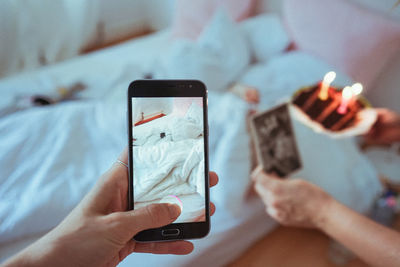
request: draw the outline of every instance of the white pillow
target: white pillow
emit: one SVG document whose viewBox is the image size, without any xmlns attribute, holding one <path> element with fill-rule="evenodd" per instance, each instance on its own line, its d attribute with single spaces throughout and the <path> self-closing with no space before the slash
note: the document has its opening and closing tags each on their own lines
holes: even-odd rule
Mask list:
<svg viewBox="0 0 400 267">
<path fill-rule="evenodd" d="M 155 75 L 158 78 L 197 79 L 204 82 L 209 89 L 214 90 L 220 90 L 224 89 L 239 76 L 248 65 L 250 61 L 250 54 L 244 37 L 237 26 L 224 11 L 219 10 L 212 20 L 199 37 L 197 42 L 184 39 L 179 39 L 174 42 L 169 50 L 161 59 L 160 66 Z"/>
<path fill-rule="evenodd" d="M 199 137 L 203 132 L 203 122 L 202 118 L 203 110 L 200 106 L 195 103 L 192 103 L 184 117 L 176 117 L 169 126 L 174 141 L 178 141 L 186 139 L 195 139 Z"/>
<path fill-rule="evenodd" d="M 248 42 L 250 48 L 252 52 L 252 56 L 255 61 L 259 61 L 264 62 L 268 60 L 272 57 L 283 52 L 289 45 L 291 41 L 285 29 L 279 16 L 274 14 L 264 14 L 246 20 L 240 23 L 240 27 Z"/>
<path fill-rule="evenodd" d="M 326 72 L 334 70 L 338 73 L 333 85 L 338 86 L 344 86 L 352 83 L 352 80 L 346 75 L 335 69 L 330 65 L 319 59 L 305 52 L 299 51 L 293 51 L 274 58 L 267 62 L 252 65 L 241 78 L 240 82 L 259 89 L 261 97 L 259 107 L 260 110 L 268 109 L 280 102 L 289 99 L 295 91 L 305 86 L 309 86 L 315 84 L 320 81 Z"/>
</svg>

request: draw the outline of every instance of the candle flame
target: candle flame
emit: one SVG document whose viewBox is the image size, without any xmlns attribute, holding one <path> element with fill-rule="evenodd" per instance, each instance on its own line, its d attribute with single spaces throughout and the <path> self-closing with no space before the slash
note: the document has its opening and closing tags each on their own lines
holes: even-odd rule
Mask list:
<svg viewBox="0 0 400 267">
<path fill-rule="evenodd" d="M 353 96 L 352 87 L 348 86 L 346 86 L 342 91 L 342 97 L 340 105 L 337 110 L 338 113 L 343 115 L 344 114 L 347 112 L 347 108 L 348 108 L 349 101 Z"/>
<path fill-rule="evenodd" d="M 323 82 L 328 84 L 328 86 L 333 82 L 336 77 L 336 73 L 333 71 L 331 71 L 327 73 L 324 77 Z"/>
<path fill-rule="evenodd" d="M 320 91 L 318 97 L 322 100 L 324 101 L 328 99 L 328 91 L 330 87 L 330 85 L 334 80 L 336 77 L 336 73 L 332 71 L 329 71 L 324 77 L 323 82 L 322 80 Z"/>
<path fill-rule="evenodd" d="M 347 86 L 342 90 L 342 97 L 346 100 L 352 99 L 350 98 L 353 96 L 353 92 L 351 87 Z"/>
<path fill-rule="evenodd" d="M 363 89 L 363 87 L 361 83 L 356 83 L 352 85 L 351 90 L 352 88 L 353 95 L 358 95 L 362 93 Z"/>
</svg>

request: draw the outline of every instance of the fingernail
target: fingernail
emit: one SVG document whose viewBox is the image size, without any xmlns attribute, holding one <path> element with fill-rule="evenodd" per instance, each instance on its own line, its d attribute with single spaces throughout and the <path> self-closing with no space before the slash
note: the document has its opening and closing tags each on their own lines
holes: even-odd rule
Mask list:
<svg viewBox="0 0 400 267">
<path fill-rule="evenodd" d="M 180 215 L 181 211 L 180 207 L 178 205 L 174 204 L 168 204 L 169 214 L 170 218 L 173 219 L 177 218 Z"/>
</svg>

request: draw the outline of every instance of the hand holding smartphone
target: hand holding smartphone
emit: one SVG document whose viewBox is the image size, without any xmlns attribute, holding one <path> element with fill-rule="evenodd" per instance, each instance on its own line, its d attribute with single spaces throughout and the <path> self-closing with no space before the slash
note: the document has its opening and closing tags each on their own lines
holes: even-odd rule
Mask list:
<svg viewBox="0 0 400 267">
<path fill-rule="evenodd" d="M 133 238 L 137 241 L 154 241 L 192 239 L 204 237 L 210 230 L 209 197 L 207 103 L 207 92 L 204 84 L 199 81 L 189 80 L 139 80 L 131 83 L 128 92 L 128 126 L 129 148 L 129 209 L 136 209 L 154 203 L 172 203 L 181 206 L 181 214 L 174 223 L 160 228 L 142 231 Z"/>
</svg>

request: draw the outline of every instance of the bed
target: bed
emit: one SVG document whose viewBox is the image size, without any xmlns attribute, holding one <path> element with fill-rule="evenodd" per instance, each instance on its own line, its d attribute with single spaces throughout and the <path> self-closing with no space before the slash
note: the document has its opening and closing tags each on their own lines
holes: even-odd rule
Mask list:
<svg viewBox="0 0 400 267">
<path fill-rule="evenodd" d="M 8 107 L 16 95 L 38 93 L 42 94 L 51 93 L 55 88 L 81 82 L 88 88 L 80 94 L 81 99 L 52 106 L 28 109 L 0 118 L 0 262 L 34 241 L 61 221 L 80 200 L 95 182 L 97 177 L 109 167 L 126 144 L 125 96 L 128 85 L 131 81 L 152 72 L 156 78 L 198 78 L 206 81 L 209 91 L 210 169 L 216 171 L 220 177 L 219 185 L 211 190 L 211 200 L 217 205 L 217 210 L 211 221 L 212 228 L 208 238 L 194 241 L 196 249 L 191 255 L 183 256 L 134 254 L 130 256 L 119 265 L 126 266 L 138 263 L 142 266 L 213 266 L 219 266 L 229 263 L 254 242 L 275 227 L 276 223 L 266 215 L 265 208 L 258 198 L 249 196 L 251 163 L 250 140 L 247 128 L 247 113 L 252 106 L 225 89 L 233 82 L 239 82 L 256 87 L 260 90 L 262 99 L 259 109 L 265 109 L 289 98 L 291 94 L 301 86 L 317 82 L 333 66 L 305 52 L 280 53 L 266 63 L 252 64 L 238 42 L 236 48 L 230 47 L 237 57 L 231 65 L 213 65 L 212 72 L 204 71 L 204 63 L 194 64 L 182 72 L 182 68 L 172 61 L 184 52 L 194 59 L 210 57 L 200 47 L 213 39 L 212 31 L 196 44 L 185 42 L 170 42 L 168 29 L 157 33 L 34 71 L 6 78 L 0 81 L 1 108 Z M 365 212 L 381 190 L 377 172 L 366 157 L 360 153 L 355 140 L 333 140 L 310 130 L 298 121 L 294 125 L 304 168 L 294 176 L 304 177 L 322 187 L 342 202 L 356 210 Z M 231 43 L 236 27 L 231 25 L 221 16 L 217 22 L 231 32 L 221 39 L 223 45 Z M 348 76 L 338 71 L 337 84 L 345 84 L 352 81 Z M 330 151 L 321 157 L 316 147 Z M 215 78 L 215 71 L 223 77 L 222 81 Z M 227 72 L 236 74 L 223 76 Z"/>
</svg>

